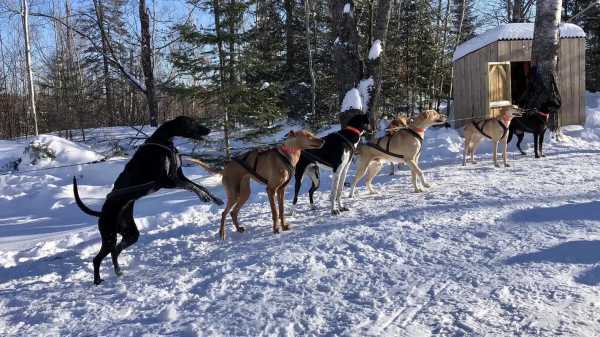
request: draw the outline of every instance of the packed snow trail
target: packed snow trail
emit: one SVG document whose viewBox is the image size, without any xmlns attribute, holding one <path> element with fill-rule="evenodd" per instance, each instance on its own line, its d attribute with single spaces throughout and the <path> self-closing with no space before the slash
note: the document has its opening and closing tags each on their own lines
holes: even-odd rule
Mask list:
<svg viewBox="0 0 600 337">
<path fill-rule="evenodd" d="M 0 335 L 15 336 L 158 336 L 297 336 L 311 335 L 370 336 L 596 336 L 600 334 L 600 191 L 600 146 L 597 129 L 569 129 L 563 142 L 548 141 L 545 158 L 538 160 L 530 156 L 511 155 L 511 168 L 496 170 L 491 162 L 489 142 L 482 145 L 478 165 L 460 166 L 461 138 L 452 130 L 428 130 L 422 167 L 433 186 L 424 193 L 412 193 L 409 170 L 403 169 L 395 177 L 382 174 L 373 181 L 378 194 L 370 196 L 360 184 L 357 198 L 345 201 L 351 210 L 333 218 L 327 206 L 329 176 L 323 173 L 322 188 L 315 194 L 318 209 L 310 210 L 306 193 L 301 196 L 296 216 L 289 219 L 293 230 L 275 236 L 271 230 L 271 217 L 264 187 L 253 183 L 253 196 L 239 214 L 247 232 L 235 234 L 229 221 L 227 241 L 221 242 L 217 235 L 221 207 L 200 203 L 193 194 L 182 191 L 163 190 L 136 203 L 135 213 L 141 234 L 139 242 L 121 254 L 123 277 L 116 278 L 107 258 L 102 269 L 104 284 L 93 286 L 91 260 L 101 246 L 94 219 L 83 215 L 73 203 L 69 176 L 75 172 L 82 177 L 80 192 L 85 202 L 97 210 L 124 160 L 113 160 L 78 172 L 69 169 L 37 176 L 10 176 L 2 180 L 0 230 L 1 263 L 0 276 Z M 186 173 L 223 196 L 218 177 L 205 175 L 199 168 L 186 168 Z"/>
</svg>

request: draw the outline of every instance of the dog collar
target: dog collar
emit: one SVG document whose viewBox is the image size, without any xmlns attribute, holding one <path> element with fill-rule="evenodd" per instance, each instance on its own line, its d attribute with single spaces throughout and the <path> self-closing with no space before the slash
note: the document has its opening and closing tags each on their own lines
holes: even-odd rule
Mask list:
<svg viewBox="0 0 600 337">
<path fill-rule="evenodd" d="M 423 137 L 426 129 L 424 128 L 411 127 L 411 129 Z"/>
<path fill-rule="evenodd" d="M 549 117 L 549 113 L 546 113 L 539 111 L 536 113 L 541 116 L 547 120 Z"/>
<path fill-rule="evenodd" d="M 357 134 L 359 136 L 361 136 L 362 132 L 358 129 L 351 126 L 348 126 L 344 128 L 346 129 Z"/>
<path fill-rule="evenodd" d="M 302 149 L 297 147 L 292 147 L 285 145 L 281 145 L 279 148 L 279 150 L 283 153 L 292 154 L 296 154 L 300 153 Z"/>
</svg>

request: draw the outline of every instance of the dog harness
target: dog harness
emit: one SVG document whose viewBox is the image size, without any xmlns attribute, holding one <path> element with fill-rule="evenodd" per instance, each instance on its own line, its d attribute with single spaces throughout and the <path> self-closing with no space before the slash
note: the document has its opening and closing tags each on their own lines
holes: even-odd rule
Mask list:
<svg viewBox="0 0 600 337">
<path fill-rule="evenodd" d="M 479 126 L 479 122 L 473 121 L 472 122 L 473 126 L 484 136 L 489 139 L 492 139 L 492 137 L 488 135 L 488 134 L 484 132 L 484 128 L 487 123 L 493 119 L 487 119 L 485 120 L 484 120 L 481 126 Z M 503 130 L 503 133 L 501 138 L 499 139 L 504 139 L 508 131 L 508 127 L 498 119 L 496 119 L 496 120 Z"/>
<path fill-rule="evenodd" d="M 339 131 L 335 133 L 335 134 L 341 138 L 348 147 L 352 150 L 352 155 L 356 150 L 356 145 L 352 142 Z M 354 133 L 358 136 L 360 141 L 360 139 L 362 133 L 359 129 L 349 126 L 348 126 L 344 129 Z"/>
<path fill-rule="evenodd" d="M 391 139 L 400 131 L 407 131 L 418 140 L 420 144 L 418 154 L 420 154 L 422 150 L 423 141 L 423 137 L 416 131 L 410 128 L 397 128 L 394 134 L 384 136 L 384 137 L 378 138 L 376 143 L 369 142 L 364 144 L 371 147 L 390 156 L 402 159 L 405 157 L 399 154 L 394 153 L 389 150 Z M 386 147 L 384 149 L 380 144 L 385 137 L 387 137 Z"/>
<path fill-rule="evenodd" d="M 138 149 L 148 146 L 155 146 L 161 148 L 165 150 L 169 153 L 169 162 L 168 176 L 173 179 L 177 179 L 177 171 L 181 164 L 181 159 L 176 148 L 167 146 L 162 144 L 154 143 L 143 143 Z M 107 194 L 106 198 L 113 198 L 118 197 L 122 195 L 129 195 L 134 192 L 143 191 L 154 188 L 158 185 L 158 181 L 151 181 L 146 183 L 141 184 L 127 187 L 116 190 L 112 190 L 109 194 Z"/>
<path fill-rule="evenodd" d="M 286 151 L 287 147 L 282 146 L 279 148 L 273 148 L 257 152 L 254 162 L 252 166 L 248 165 L 247 160 L 250 155 L 253 151 L 248 152 L 240 156 L 232 158 L 232 160 L 239 164 L 255 178 L 259 181 L 266 185 L 268 184 L 268 180 L 262 176 L 257 172 L 257 167 L 259 160 L 260 156 L 269 152 L 275 152 L 284 164 L 288 173 L 288 178 L 284 184 L 287 185 L 295 173 L 295 168 L 292 164 L 290 158 L 281 151 Z"/>
</svg>

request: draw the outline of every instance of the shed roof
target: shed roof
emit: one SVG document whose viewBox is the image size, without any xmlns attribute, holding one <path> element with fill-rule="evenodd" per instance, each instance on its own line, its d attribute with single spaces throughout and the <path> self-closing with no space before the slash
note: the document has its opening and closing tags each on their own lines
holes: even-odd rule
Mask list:
<svg viewBox="0 0 600 337">
<path fill-rule="evenodd" d="M 502 40 L 532 40 L 534 33 L 534 23 L 511 23 L 509 24 L 504 24 L 489 30 L 459 45 L 456 49 L 453 56 L 453 62 L 468 54 L 495 42 Z M 567 23 L 561 23 L 559 33 L 561 38 L 585 38 L 585 33 L 583 29 L 575 24 Z"/>
</svg>

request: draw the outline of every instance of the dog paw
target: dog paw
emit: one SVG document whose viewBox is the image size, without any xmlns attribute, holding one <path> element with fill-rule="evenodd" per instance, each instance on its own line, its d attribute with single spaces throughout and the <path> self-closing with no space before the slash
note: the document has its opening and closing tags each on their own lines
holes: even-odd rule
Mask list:
<svg viewBox="0 0 600 337">
<path fill-rule="evenodd" d="M 246 232 L 245 231 L 245 227 L 241 226 L 238 226 L 237 228 L 237 232 L 242 233 Z"/>
<path fill-rule="evenodd" d="M 503 165 L 506 167 L 510 167 L 511 165 L 507 163 Z"/>
<path fill-rule="evenodd" d="M 289 224 L 285 224 L 287 225 L 282 226 L 282 230 L 285 231 L 287 231 L 291 229 L 290 225 Z"/>
<path fill-rule="evenodd" d="M 343 206 L 339 208 L 340 212 L 344 212 L 349 211 L 349 208 L 344 206 Z"/>
<path fill-rule="evenodd" d="M 428 188 L 432 187 L 431 186 L 429 183 L 422 182 L 423 187 Z"/>
<path fill-rule="evenodd" d="M 117 277 L 119 277 L 123 275 L 123 272 L 119 269 L 120 270 L 115 270 L 115 273 Z"/>
<path fill-rule="evenodd" d="M 341 211 L 338 209 L 333 209 L 331 212 L 332 215 L 337 215 L 341 214 Z"/>
<path fill-rule="evenodd" d="M 98 279 L 94 279 L 94 284 L 96 285 L 100 285 L 104 280 L 100 278 L 96 278 Z"/>
<path fill-rule="evenodd" d="M 280 232 L 279 228 L 274 228 L 273 231 L 274 234 L 279 234 Z"/>
</svg>

